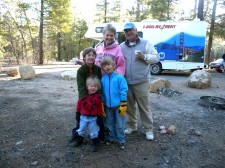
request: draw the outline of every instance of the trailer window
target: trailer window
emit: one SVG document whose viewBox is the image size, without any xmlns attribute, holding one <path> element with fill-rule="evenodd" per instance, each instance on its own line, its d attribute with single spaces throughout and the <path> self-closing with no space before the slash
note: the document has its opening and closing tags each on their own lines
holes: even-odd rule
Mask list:
<svg viewBox="0 0 225 168">
<path fill-rule="evenodd" d="M 124 32 L 117 32 L 116 35 L 116 39 L 119 43 L 119 44 L 125 41 L 126 40 Z M 143 36 L 143 32 L 138 32 L 138 36 L 142 38 Z"/>
<path fill-rule="evenodd" d="M 96 33 L 103 33 L 103 27 L 96 27 L 95 30 Z"/>
</svg>

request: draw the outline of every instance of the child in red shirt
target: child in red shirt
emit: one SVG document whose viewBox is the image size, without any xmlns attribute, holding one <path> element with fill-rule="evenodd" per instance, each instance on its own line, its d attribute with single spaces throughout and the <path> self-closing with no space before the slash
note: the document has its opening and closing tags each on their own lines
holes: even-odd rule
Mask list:
<svg viewBox="0 0 225 168">
<path fill-rule="evenodd" d="M 80 146 L 83 142 L 83 140 L 87 132 L 87 128 L 89 131 L 89 133 L 92 140 L 93 148 L 93 152 L 97 151 L 98 138 L 99 130 L 99 126 L 97 123 L 97 117 L 100 117 L 102 114 L 102 108 L 101 95 L 96 92 L 100 89 L 101 89 L 101 85 L 100 80 L 96 77 L 91 76 L 87 78 L 86 83 L 87 89 L 86 98 L 84 99 L 79 99 L 76 110 L 80 115 L 79 129 L 77 130 L 78 134 L 78 137 L 75 143 L 75 147 Z"/>
</svg>

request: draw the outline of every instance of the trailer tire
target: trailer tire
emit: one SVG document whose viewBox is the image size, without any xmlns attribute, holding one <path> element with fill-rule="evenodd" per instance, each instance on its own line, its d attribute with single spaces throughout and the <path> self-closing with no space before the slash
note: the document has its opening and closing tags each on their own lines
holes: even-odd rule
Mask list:
<svg viewBox="0 0 225 168">
<path fill-rule="evenodd" d="M 150 70 L 152 75 L 157 75 L 161 74 L 162 70 L 162 66 L 160 62 L 153 64 L 151 64 L 151 69 Z"/>
</svg>

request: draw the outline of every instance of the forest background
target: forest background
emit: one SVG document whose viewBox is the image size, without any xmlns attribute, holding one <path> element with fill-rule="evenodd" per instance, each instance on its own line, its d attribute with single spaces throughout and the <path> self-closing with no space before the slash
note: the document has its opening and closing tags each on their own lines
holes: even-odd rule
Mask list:
<svg viewBox="0 0 225 168">
<path fill-rule="evenodd" d="M 117 22 L 138 21 L 154 19 L 161 21 L 178 21 L 199 19 L 208 22 L 209 26 L 207 30 L 207 37 L 205 55 L 205 62 L 207 65 L 211 61 L 221 57 L 225 52 L 225 0 L 187 0 L 194 1 L 193 7 L 188 13 L 184 12 L 185 6 L 182 6 L 182 0 L 135 0 L 128 4 L 126 10 L 122 1 L 112 0 L 99 0 L 96 4 L 96 9 L 92 20 L 90 21 L 81 17 L 78 9 L 77 11 L 76 3 L 72 3 L 72 0 L 37 0 L 33 1 L 23 0 L 0 0 L 0 64 L 4 63 L 27 64 L 45 64 L 52 60 L 63 61 L 68 61 L 75 57 L 79 57 L 82 50 L 87 47 L 92 46 L 98 42 L 91 39 L 86 39 L 84 35 L 88 29 L 88 25 L 92 23 L 102 23 Z M 90 8 L 88 2 L 86 8 L 87 12 Z"/>
</svg>

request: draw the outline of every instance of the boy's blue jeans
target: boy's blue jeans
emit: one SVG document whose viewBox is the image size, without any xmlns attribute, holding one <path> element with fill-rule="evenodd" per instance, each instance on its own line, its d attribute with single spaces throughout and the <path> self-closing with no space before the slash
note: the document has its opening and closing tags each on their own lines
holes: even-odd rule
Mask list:
<svg viewBox="0 0 225 168">
<path fill-rule="evenodd" d="M 86 135 L 86 134 L 88 128 L 89 132 L 91 139 L 93 139 L 98 138 L 99 126 L 97 124 L 97 117 L 92 116 L 88 116 L 82 115 L 80 117 L 80 122 L 79 129 L 77 131 L 79 136 L 85 137 Z"/>
<path fill-rule="evenodd" d="M 106 125 L 110 132 L 108 138 L 109 141 L 112 141 L 117 140 L 120 144 L 125 143 L 125 135 L 124 131 L 125 127 L 125 116 L 120 116 L 119 113 L 119 109 L 112 109 L 106 108 Z"/>
</svg>

